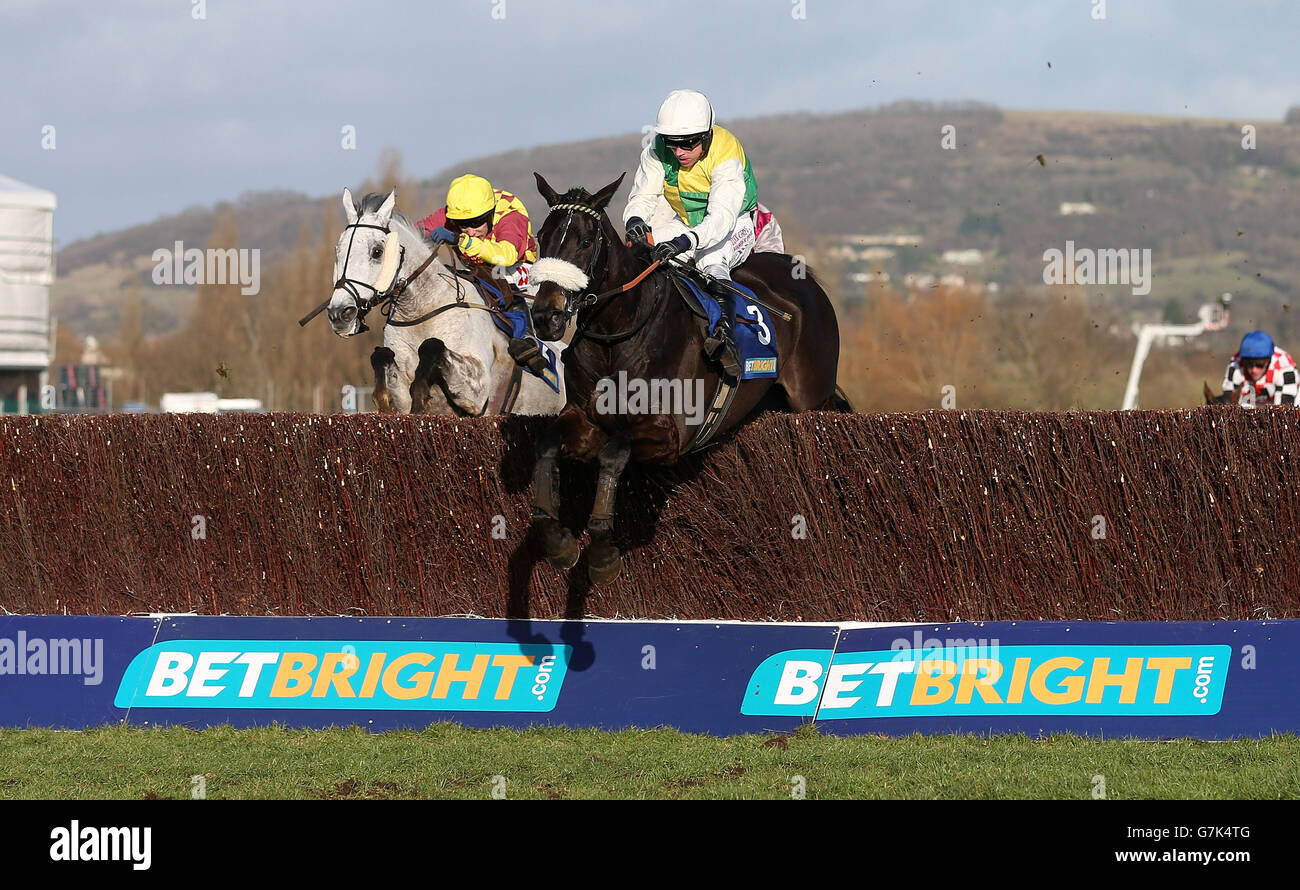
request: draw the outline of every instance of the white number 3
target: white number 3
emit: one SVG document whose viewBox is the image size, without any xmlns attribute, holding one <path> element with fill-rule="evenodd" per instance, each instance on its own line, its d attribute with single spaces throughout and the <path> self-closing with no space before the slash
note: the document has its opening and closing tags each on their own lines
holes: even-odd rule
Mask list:
<svg viewBox="0 0 1300 890">
<path fill-rule="evenodd" d="M 751 304 L 746 307 L 747 313 L 756 319 L 759 330 L 757 337 L 758 341 L 763 345 L 768 345 L 771 341 L 771 332 L 765 323 L 763 315 L 757 306 Z"/>
</svg>

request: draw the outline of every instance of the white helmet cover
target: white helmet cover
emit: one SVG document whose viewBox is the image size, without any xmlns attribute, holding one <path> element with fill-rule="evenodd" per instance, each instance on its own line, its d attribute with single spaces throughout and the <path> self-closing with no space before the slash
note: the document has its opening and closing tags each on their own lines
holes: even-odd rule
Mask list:
<svg viewBox="0 0 1300 890">
<path fill-rule="evenodd" d="M 671 136 L 685 136 L 708 132 L 713 128 L 714 115 L 710 101 L 703 93 L 692 90 L 673 90 L 659 108 L 655 130 L 657 134 Z"/>
</svg>

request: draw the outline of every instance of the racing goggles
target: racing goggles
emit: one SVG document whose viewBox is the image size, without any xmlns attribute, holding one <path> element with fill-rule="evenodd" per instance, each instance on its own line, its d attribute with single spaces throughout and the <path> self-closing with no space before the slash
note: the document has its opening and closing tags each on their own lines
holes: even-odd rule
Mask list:
<svg viewBox="0 0 1300 890">
<path fill-rule="evenodd" d="M 702 143 L 705 133 L 698 133 L 689 135 L 675 136 L 666 135 L 662 137 L 665 144 L 671 148 L 679 148 L 685 150 L 690 150 Z"/>
<path fill-rule="evenodd" d="M 491 210 L 475 218 L 459 220 L 449 218 L 447 221 L 447 226 L 452 229 L 458 231 L 475 228 L 490 223 L 493 217 L 494 211 Z"/>
</svg>

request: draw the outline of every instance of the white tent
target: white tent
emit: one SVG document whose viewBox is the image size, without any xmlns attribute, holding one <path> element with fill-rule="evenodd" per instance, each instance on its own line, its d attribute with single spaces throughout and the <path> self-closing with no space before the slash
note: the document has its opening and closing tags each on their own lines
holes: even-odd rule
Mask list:
<svg viewBox="0 0 1300 890">
<path fill-rule="evenodd" d="M 57 200 L 51 192 L 29 186 L 0 174 L 0 370 L 45 370 L 52 361 L 50 327 L 49 290 L 54 278 L 54 257 L 52 231 L 52 219 Z"/>
</svg>

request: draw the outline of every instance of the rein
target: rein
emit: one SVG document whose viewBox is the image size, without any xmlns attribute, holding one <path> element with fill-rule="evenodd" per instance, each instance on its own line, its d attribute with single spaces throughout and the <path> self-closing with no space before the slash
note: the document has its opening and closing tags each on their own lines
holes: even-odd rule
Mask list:
<svg viewBox="0 0 1300 890">
<path fill-rule="evenodd" d="M 405 292 L 410 283 L 420 276 L 424 271 L 434 260 L 437 252 L 433 251 L 430 255 L 414 272 L 409 278 L 400 278 L 396 281 L 394 286 L 387 294 L 382 296 L 381 313 L 385 307 L 391 307 Z M 385 313 L 386 317 L 392 313 L 390 309 Z"/>
<path fill-rule="evenodd" d="M 648 267 L 630 281 L 620 286 L 596 295 L 587 294 L 579 302 L 578 308 L 585 308 L 593 306 L 600 301 L 627 292 L 638 285 L 662 264 L 660 260 L 654 260 Z"/>
<path fill-rule="evenodd" d="M 453 271 L 450 276 L 442 276 L 456 285 L 457 294 L 456 301 L 436 308 L 414 319 L 394 320 L 391 315 L 395 308 L 394 298 L 387 301 L 381 309 L 387 319 L 386 324 L 398 327 L 405 327 L 418 325 L 435 317 L 450 309 L 476 309 L 486 311 L 499 318 L 504 318 L 504 312 L 486 303 L 486 299 L 480 295 L 485 301 L 483 305 L 469 303 L 465 300 L 465 296 L 460 276 Z M 441 245 L 430 256 L 420 268 L 419 272 L 431 262 Z"/>
<path fill-rule="evenodd" d="M 614 334 L 604 334 L 592 332 L 581 326 L 577 330 L 569 345 L 571 348 L 584 338 L 603 345 L 609 345 L 629 339 L 645 327 L 662 301 L 667 288 L 659 290 L 640 319 L 630 329 Z M 637 279 L 621 288 L 610 291 L 592 300 L 593 307 L 592 314 L 587 317 L 589 323 L 593 316 L 612 303 L 612 298 L 598 307 L 593 306 L 601 297 L 612 297 L 624 293 L 636 286 L 646 273 L 642 273 Z"/>
<path fill-rule="evenodd" d="M 469 304 L 465 301 L 460 279 L 452 273 L 457 289 L 457 302 L 446 304 L 412 320 L 394 320 L 392 314 L 396 308 L 396 302 L 436 258 L 440 245 L 407 277 L 399 277 L 405 254 L 405 247 L 401 248 L 398 266 L 399 275 L 388 289 L 380 293 L 373 285 L 346 277 L 347 269 L 356 228 L 373 228 L 389 234 L 389 227 L 370 224 L 355 223 L 346 227 L 354 230 L 350 238 L 341 278 L 335 283 L 334 288 L 347 290 L 351 295 L 358 310 L 359 333 L 369 330 L 363 319 L 370 309 L 377 307 L 384 316 L 386 325 L 405 327 L 418 325 L 452 308 L 479 309 L 487 311 L 497 316 L 504 315 L 499 310 L 488 305 Z M 299 325 L 304 326 L 327 308 L 333 296 L 324 301 L 310 313 L 299 320 Z M 367 288 L 374 292 L 374 297 L 363 298 L 357 290 L 358 286 Z"/>
</svg>

